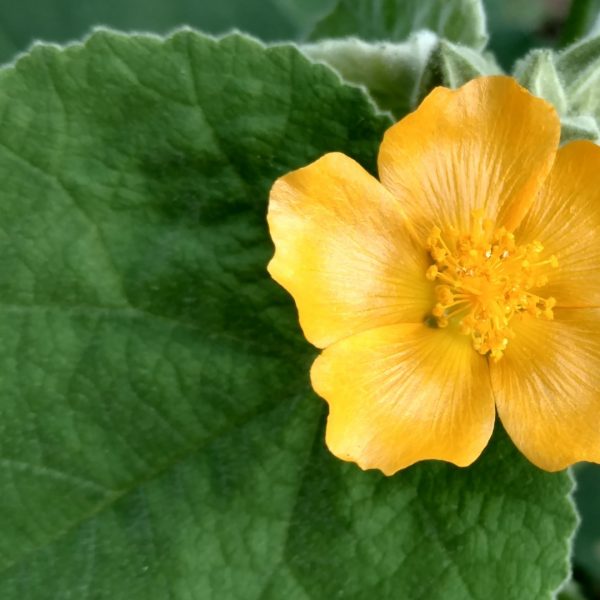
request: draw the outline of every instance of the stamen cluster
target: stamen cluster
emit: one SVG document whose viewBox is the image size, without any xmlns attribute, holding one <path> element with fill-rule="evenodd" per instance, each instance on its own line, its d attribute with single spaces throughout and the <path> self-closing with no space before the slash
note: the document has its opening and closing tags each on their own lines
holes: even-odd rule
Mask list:
<svg viewBox="0 0 600 600">
<path fill-rule="evenodd" d="M 518 246 L 512 233 L 501 227 L 496 229 L 493 221 L 483 218 L 483 210 L 472 212 L 470 232 L 463 233 L 451 228 L 443 231 L 435 226 L 427 240 L 427 248 L 434 262 L 426 271 L 427 280 L 439 282 L 435 289 L 437 301 L 432 311 L 439 327 L 457 325 L 460 332 L 471 337 L 475 350 L 498 361 L 502 357 L 514 333 L 510 327 L 510 322 L 515 316 L 526 313 L 537 318 L 552 320 L 556 301 L 553 297 L 544 298 L 530 291 L 544 286 L 548 283 L 547 271 L 559 265 L 555 255 L 541 261 L 544 246 L 538 241 Z"/>
</svg>

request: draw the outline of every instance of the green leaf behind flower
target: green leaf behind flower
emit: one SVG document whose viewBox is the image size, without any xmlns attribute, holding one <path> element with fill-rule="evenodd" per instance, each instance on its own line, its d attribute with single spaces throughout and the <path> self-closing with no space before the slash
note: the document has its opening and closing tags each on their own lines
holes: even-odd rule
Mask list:
<svg viewBox="0 0 600 600">
<path fill-rule="evenodd" d="M 600 101 L 598 93 L 600 86 L 600 37 L 593 37 L 584 40 L 559 53 L 544 49 L 534 50 L 515 64 L 514 76 L 533 93 L 544 98 L 553 104 L 561 118 L 562 131 L 561 138 L 562 143 L 578 139 L 600 140 Z"/>
<path fill-rule="evenodd" d="M 487 40 L 487 33 L 484 10 L 480 0 L 339 0 L 334 10 L 317 24 L 311 35 L 311 39 L 337 38 L 351 36 L 356 36 L 369 41 L 385 41 L 398 42 L 406 40 L 412 32 L 423 29 L 427 29 L 453 42 L 460 43 L 480 49 L 484 46 Z"/>
<path fill-rule="evenodd" d="M 324 62 L 336 70 L 345 81 L 365 86 L 371 96 L 381 110 L 391 112 L 396 118 L 400 118 L 415 108 L 426 93 L 431 59 L 439 43 L 438 36 L 428 31 L 421 31 L 411 35 L 405 42 L 393 43 L 388 42 L 368 43 L 356 38 L 326 40 L 301 47 L 302 51 L 314 60 Z"/>
<path fill-rule="evenodd" d="M 379 108 L 384 111 L 388 111 L 398 120 L 415 109 L 431 88 L 438 84 L 456 88 L 476 77 L 501 73 L 500 68 L 491 54 L 475 50 L 467 46 L 455 44 L 442 39 L 429 30 L 414 32 L 405 42 L 365 42 L 356 38 L 326 40 L 301 46 L 302 51 L 314 60 L 322 61 L 336 70 L 345 81 L 364 86 Z"/>
<path fill-rule="evenodd" d="M 103 32 L 65 50 L 39 46 L 11 68 L 0 71 L 0 178 L 0 337 L 0 597 L 4 600 L 82 598 L 101 600 L 300 600 L 422 598 L 430 600 L 548 599 L 567 573 L 568 542 L 575 524 L 568 475 L 543 473 L 525 461 L 500 432 L 475 466 L 466 470 L 439 463 L 421 464 L 389 478 L 334 459 L 323 446 L 324 403 L 310 392 L 307 372 L 315 353 L 301 337 L 292 300 L 265 273 L 272 249 L 265 223 L 267 195 L 273 179 L 332 150 L 345 152 L 373 171 L 378 143 L 390 120 L 376 115 L 361 90 L 343 85 L 330 69 L 310 62 L 292 47 L 266 48 L 237 34 L 218 41 L 185 30 L 165 40 Z"/>
<path fill-rule="evenodd" d="M 558 54 L 556 58 L 557 68 L 563 80 L 571 110 L 577 114 L 587 114 L 593 116 L 600 122 L 600 72 L 600 35 L 584 39 Z"/>
<path fill-rule="evenodd" d="M 443 85 L 453 88 L 458 88 L 474 78 L 486 75 L 500 74 L 502 71 L 492 54 L 479 52 L 471 48 L 442 40 L 436 53 L 433 58 L 431 68 L 440 73 Z"/>
<path fill-rule="evenodd" d="M 543 98 L 552 103 L 561 116 L 568 111 L 568 104 L 565 90 L 555 64 L 555 55 L 551 50 L 543 49 L 536 49 L 528 54 L 525 58 L 516 63 L 514 75 L 517 80 L 534 94 Z"/>
</svg>

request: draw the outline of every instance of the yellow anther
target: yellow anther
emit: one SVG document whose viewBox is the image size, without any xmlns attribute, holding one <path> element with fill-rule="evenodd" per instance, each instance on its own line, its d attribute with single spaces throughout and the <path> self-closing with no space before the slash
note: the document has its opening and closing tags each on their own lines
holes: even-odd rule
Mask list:
<svg viewBox="0 0 600 600">
<path fill-rule="evenodd" d="M 437 262 L 442 262 L 445 258 L 447 256 L 447 252 L 445 249 L 437 247 L 433 247 L 431 250 L 431 255 L 433 259 Z"/>
<path fill-rule="evenodd" d="M 540 242 L 536 240 L 531 245 L 532 249 L 534 252 L 539 254 L 540 253 L 543 251 L 544 247 Z"/>
<path fill-rule="evenodd" d="M 438 227 L 434 227 L 431 232 L 428 238 L 427 239 L 427 245 L 428 249 L 430 249 L 436 246 L 440 239 L 441 231 Z"/>
<path fill-rule="evenodd" d="M 491 350 L 490 351 L 490 355 L 493 361 L 497 362 L 502 358 L 504 354 L 504 350 L 502 349 L 495 348 Z"/>
<path fill-rule="evenodd" d="M 436 295 L 439 302 L 443 305 L 447 306 L 453 303 L 454 299 L 454 295 L 453 295 L 449 286 L 445 285 L 441 285 L 436 287 Z"/>
<path fill-rule="evenodd" d="M 433 307 L 432 314 L 438 318 L 443 316 L 445 311 L 445 307 L 442 304 L 438 303 Z"/>
<path fill-rule="evenodd" d="M 544 245 L 538 240 L 518 247 L 513 234 L 502 227 L 495 230 L 493 221 L 484 218 L 484 211 L 479 209 L 471 212 L 471 223 L 468 230 L 460 232 L 452 228 L 444 232 L 438 227 L 434 227 L 427 241 L 428 249 L 434 263 L 427 268 L 425 275 L 428 280 L 444 283 L 435 287 L 436 302 L 431 313 L 439 327 L 456 327 L 460 333 L 470 336 L 474 349 L 496 361 L 501 359 L 514 335 L 510 325 L 512 319 L 525 313 L 535 318 L 552 319 L 556 299 L 534 295 L 530 290 L 542 288 L 548 283 L 548 276 L 542 269 L 546 270 L 549 265 L 556 267 L 558 262 L 555 256 L 543 257 Z"/>
<path fill-rule="evenodd" d="M 432 265 L 427 269 L 426 274 L 426 278 L 431 281 L 435 280 L 438 274 L 438 268 L 436 265 Z"/>
</svg>

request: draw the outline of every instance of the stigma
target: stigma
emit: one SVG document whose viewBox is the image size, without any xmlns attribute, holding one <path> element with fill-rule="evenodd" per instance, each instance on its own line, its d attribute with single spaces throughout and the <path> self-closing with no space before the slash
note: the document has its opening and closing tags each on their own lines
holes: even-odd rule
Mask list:
<svg viewBox="0 0 600 600">
<path fill-rule="evenodd" d="M 514 235 L 502 227 L 496 228 L 494 222 L 484 218 L 482 209 L 472 212 L 469 231 L 460 232 L 452 228 L 443 231 L 438 227 L 434 227 L 427 240 L 427 249 L 433 261 L 425 273 L 427 279 L 437 284 L 435 288 L 436 302 L 431 312 L 439 327 L 456 327 L 462 334 L 470 336 L 475 350 L 495 361 L 500 360 L 515 334 L 510 326 L 512 320 L 526 314 L 551 321 L 556 300 L 551 297 L 543 297 L 536 293 L 548 283 L 548 274 L 559 265 L 555 255 L 544 258 L 544 247 L 538 240 L 519 246 Z"/>
</svg>

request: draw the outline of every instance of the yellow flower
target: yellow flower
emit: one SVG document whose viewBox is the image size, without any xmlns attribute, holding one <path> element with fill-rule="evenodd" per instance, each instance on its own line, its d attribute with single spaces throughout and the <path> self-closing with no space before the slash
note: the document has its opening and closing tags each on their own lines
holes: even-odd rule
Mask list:
<svg viewBox="0 0 600 600">
<path fill-rule="evenodd" d="M 581 460 L 600 462 L 600 147 L 581 140 L 558 149 L 560 123 L 552 106 L 525 91 L 510 77 L 477 78 L 456 91 L 436 87 L 416 110 L 385 133 L 378 157 L 380 183 L 349 157 L 335 152 L 277 180 L 271 192 L 268 220 L 276 251 L 268 271 L 294 297 L 305 337 L 323 351 L 311 368 L 313 388 L 329 403 L 326 444 L 337 457 L 391 474 L 423 459 L 442 459 L 463 467 L 475 461 L 491 437 L 496 411 L 515 444 L 535 465 L 553 472 Z"/>
</svg>

